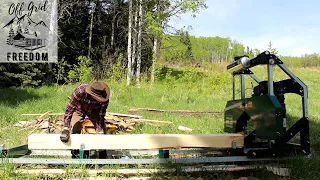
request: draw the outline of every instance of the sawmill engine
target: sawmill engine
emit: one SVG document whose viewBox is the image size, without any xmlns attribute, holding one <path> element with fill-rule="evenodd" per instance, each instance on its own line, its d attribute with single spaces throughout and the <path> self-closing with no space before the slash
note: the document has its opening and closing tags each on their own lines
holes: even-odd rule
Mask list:
<svg viewBox="0 0 320 180">
<path fill-rule="evenodd" d="M 228 101 L 225 108 L 224 123 L 225 132 L 232 133 L 239 133 L 245 135 L 245 148 L 248 148 L 248 156 L 282 156 L 299 153 L 306 155 L 311 155 L 310 150 L 309 130 L 308 107 L 308 93 L 307 86 L 288 69 L 278 57 L 266 51 L 251 59 L 247 56 L 235 57 L 235 61 L 228 65 L 227 69 L 232 75 L 232 100 Z M 302 117 L 296 121 L 292 127 L 288 127 L 287 122 L 285 98 L 285 93 L 294 93 L 300 95 L 302 99 Z M 262 81 L 249 69 L 259 65 L 267 65 L 268 80 Z M 273 79 L 273 66 L 277 66 L 284 72 L 291 78 L 275 82 Z M 246 97 L 245 76 L 251 77 L 258 85 L 252 88 L 253 90 L 251 97 Z M 236 77 L 240 77 L 240 98 L 236 99 Z M 299 133 L 301 142 L 296 144 L 289 141 Z"/>
</svg>

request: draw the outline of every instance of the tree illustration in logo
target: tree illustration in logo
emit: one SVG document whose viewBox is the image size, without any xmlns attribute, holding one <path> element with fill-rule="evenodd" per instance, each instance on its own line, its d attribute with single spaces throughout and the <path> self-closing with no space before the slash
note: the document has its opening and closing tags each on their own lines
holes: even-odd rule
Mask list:
<svg viewBox="0 0 320 180">
<path fill-rule="evenodd" d="M 17 30 L 17 34 L 20 33 L 22 33 L 22 29 L 20 23 L 19 24 Z"/>
<path fill-rule="evenodd" d="M 13 41 L 14 43 L 13 37 L 15 36 L 14 31 L 12 27 L 12 25 L 10 28 L 8 37 L 7 42 L 8 45 L 13 45 Z"/>
<path fill-rule="evenodd" d="M 27 25 L 24 31 L 24 34 L 29 34 L 29 30 Z"/>
</svg>

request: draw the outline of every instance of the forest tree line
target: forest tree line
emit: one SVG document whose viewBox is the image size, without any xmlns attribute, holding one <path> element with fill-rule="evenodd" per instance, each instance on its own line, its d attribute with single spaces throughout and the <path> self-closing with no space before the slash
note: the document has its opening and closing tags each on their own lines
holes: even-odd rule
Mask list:
<svg viewBox="0 0 320 180">
<path fill-rule="evenodd" d="M 204 62 L 215 63 L 232 60 L 234 56 L 246 54 L 253 57 L 260 52 L 229 38 L 219 37 L 196 37 L 189 35 L 188 31 L 171 27 L 169 23 L 173 19 L 177 19 L 183 14 L 187 13 L 194 16 L 206 7 L 205 0 L 83 0 L 60 0 L 58 6 L 58 62 L 49 64 L 0 64 L 0 87 L 38 86 L 56 83 L 60 84 L 78 82 L 87 82 L 93 79 L 112 79 L 116 81 L 125 80 L 127 85 L 135 84 L 139 85 L 142 76 L 152 83 L 155 81 L 155 74 L 158 62 L 179 62 L 188 60 L 200 64 Z M 288 61 L 292 65 L 306 67 L 319 65 L 319 54 L 313 54 L 300 57 L 283 57 L 284 62 Z"/>
<path fill-rule="evenodd" d="M 259 49 L 246 46 L 239 42 L 231 39 L 217 36 L 215 37 L 200 37 L 190 36 L 187 31 L 176 35 L 165 35 L 162 41 L 161 52 L 161 60 L 164 62 L 179 63 L 187 61 L 196 64 L 201 65 L 205 63 L 213 63 L 228 62 L 233 61 L 235 56 L 248 55 L 251 59 L 261 53 Z M 300 56 L 282 56 L 273 45 L 271 41 L 270 43 L 269 41 L 267 50 L 276 55 L 289 67 L 301 67 L 305 68 L 310 67 L 320 67 L 320 53 L 305 54 Z"/>
</svg>

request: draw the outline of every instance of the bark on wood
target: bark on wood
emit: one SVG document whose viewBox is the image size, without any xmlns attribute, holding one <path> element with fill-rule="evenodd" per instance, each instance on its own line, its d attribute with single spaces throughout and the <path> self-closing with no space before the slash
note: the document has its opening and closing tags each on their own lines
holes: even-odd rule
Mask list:
<svg viewBox="0 0 320 180">
<path fill-rule="evenodd" d="M 133 41 L 132 58 L 131 77 L 132 75 L 132 78 L 135 70 L 136 57 L 137 47 L 137 39 L 138 25 L 137 27 L 138 23 L 138 15 L 139 7 L 137 2 L 136 4 L 134 17 L 134 21 L 133 36 L 132 41 Z"/>
<path fill-rule="evenodd" d="M 156 34 L 154 35 L 153 48 L 152 62 L 151 75 L 151 83 L 153 84 L 155 80 L 155 66 L 157 57 L 158 43 L 158 34 Z M 158 21 L 159 17 L 158 19 L 159 4 L 157 2 L 156 6 L 156 10 L 155 13 L 157 14 L 156 19 L 155 21 L 158 22 L 159 20 Z"/>
<path fill-rule="evenodd" d="M 90 59 L 91 45 L 92 37 L 93 21 L 95 9 L 96 3 L 95 5 L 92 1 L 91 3 L 92 8 L 91 11 L 91 16 L 90 25 L 89 38 L 88 53 L 88 59 Z"/>
<path fill-rule="evenodd" d="M 114 49 L 114 43 L 115 29 L 116 15 L 116 11 L 118 3 L 117 0 L 113 0 L 113 13 L 112 22 L 111 26 L 112 24 L 111 31 L 111 40 L 110 44 L 112 49 Z"/>
<path fill-rule="evenodd" d="M 127 74 L 127 85 L 128 87 L 131 83 L 131 74 L 132 58 L 131 60 L 132 56 L 132 48 L 131 50 L 132 42 L 132 36 L 131 38 L 132 30 L 132 1 L 134 0 L 129 0 L 129 12 L 128 29 L 128 45 L 127 49 L 128 57 Z"/>
<path fill-rule="evenodd" d="M 157 55 L 157 51 L 158 47 L 157 49 L 158 42 L 158 38 L 156 35 L 154 38 L 153 50 L 152 63 L 151 79 L 151 81 L 152 85 L 153 84 L 155 80 L 155 67 Z"/>
<path fill-rule="evenodd" d="M 138 50 L 137 57 L 136 78 L 136 82 L 137 86 L 140 86 L 140 79 L 141 63 L 141 50 L 142 46 L 141 42 L 142 36 L 142 31 L 143 17 L 143 13 L 142 0 L 139 0 L 139 15 L 138 32 L 138 40 L 137 38 L 138 43 L 137 52 Z"/>
</svg>

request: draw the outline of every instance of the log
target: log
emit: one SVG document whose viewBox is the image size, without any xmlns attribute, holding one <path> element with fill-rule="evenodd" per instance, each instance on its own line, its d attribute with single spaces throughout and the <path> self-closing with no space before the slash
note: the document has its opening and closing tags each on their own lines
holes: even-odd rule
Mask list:
<svg viewBox="0 0 320 180">
<path fill-rule="evenodd" d="M 154 149 L 177 148 L 232 148 L 233 141 L 235 141 L 238 148 L 243 147 L 244 143 L 244 136 L 239 134 L 202 134 L 198 135 L 184 134 L 144 134 L 122 135 L 106 135 L 84 134 L 72 134 L 68 143 L 64 143 L 60 141 L 60 134 L 31 134 L 28 138 L 28 147 L 30 150 L 35 149 L 79 149 L 81 144 L 83 144 L 85 150 L 98 149 L 107 149 L 111 150 L 128 149 L 137 149 L 141 150 L 146 149 Z"/>
</svg>

